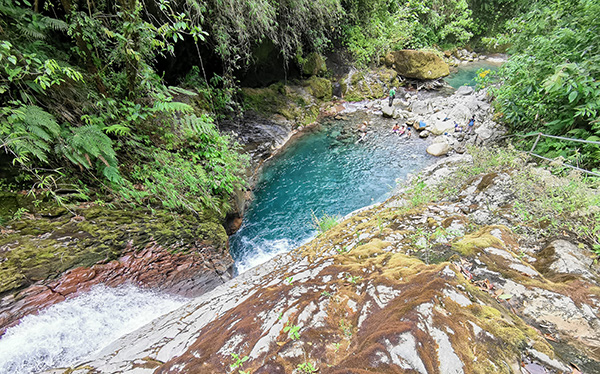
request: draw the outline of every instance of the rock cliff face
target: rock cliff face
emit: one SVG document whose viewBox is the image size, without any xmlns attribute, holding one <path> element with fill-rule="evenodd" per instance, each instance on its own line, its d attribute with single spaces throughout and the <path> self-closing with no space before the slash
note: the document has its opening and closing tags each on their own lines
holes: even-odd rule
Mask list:
<svg viewBox="0 0 600 374">
<path fill-rule="evenodd" d="M 227 249 L 227 237 L 224 229 L 218 218 L 205 215 L 199 222 L 197 217 L 181 216 L 138 209 L 134 211 L 103 208 L 91 204 L 77 209 L 75 217 L 63 210 L 53 215 L 30 215 L 24 220 L 3 230 L 0 240 L 0 291 L 3 296 L 0 302 L 0 335 L 22 317 L 85 291 L 99 282 L 112 286 L 130 282 L 140 286 L 194 298 L 231 279 L 233 261 Z"/>
<path fill-rule="evenodd" d="M 531 372 L 571 372 L 568 362 L 575 362 L 585 373 L 599 371 L 597 344 L 600 338 L 598 268 L 587 254 L 585 246 L 567 235 L 547 242 L 515 231 L 524 231 L 511 206 L 514 168 L 476 176 L 457 188 L 456 196 L 427 204 L 420 203 L 430 187 L 451 179 L 456 165 L 471 163 L 470 155 L 450 157 L 427 170 L 415 187 L 401 189 L 385 203 L 362 209 L 306 245 L 251 270 L 137 331 L 120 339 L 73 369 L 78 373 L 219 373 L 242 370 L 246 373 L 306 373 L 317 367 L 319 373 L 522 373 L 522 367 Z M 55 369 L 52 373 L 70 373 L 72 369 Z"/>
</svg>

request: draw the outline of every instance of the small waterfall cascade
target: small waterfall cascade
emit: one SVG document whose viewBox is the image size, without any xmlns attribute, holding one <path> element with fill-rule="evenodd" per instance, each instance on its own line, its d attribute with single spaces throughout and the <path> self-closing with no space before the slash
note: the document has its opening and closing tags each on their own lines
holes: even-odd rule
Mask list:
<svg viewBox="0 0 600 374">
<path fill-rule="evenodd" d="M 0 340 L 0 373 L 23 374 L 30 374 L 39 372 L 49 368 L 71 366 L 89 354 L 102 348 L 121 336 L 136 330 L 159 316 L 169 312 L 185 304 L 187 299 L 146 291 L 133 286 L 123 286 L 114 288 L 98 285 L 85 294 L 54 305 L 41 311 L 38 315 L 30 315 L 23 318 L 19 325 L 10 328 Z"/>
</svg>

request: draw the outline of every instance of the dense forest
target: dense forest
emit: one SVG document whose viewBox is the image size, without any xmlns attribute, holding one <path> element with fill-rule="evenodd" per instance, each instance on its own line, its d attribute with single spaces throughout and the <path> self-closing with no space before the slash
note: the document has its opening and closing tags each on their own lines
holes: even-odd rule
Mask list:
<svg viewBox="0 0 600 374">
<path fill-rule="evenodd" d="M 310 53 L 342 50 L 348 53 L 356 66 L 364 68 L 378 64 L 387 51 L 408 48 L 443 51 L 461 46 L 486 51 L 507 50 L 512 57 L 497 73 L 486 75 L 480 84 L 491 86 L 499 119 L 515 132 L 537 131 L 600 141 L 600 24 L 600 4 L 594 0 L 411 0 L 404 2 L 392 0 L 180 0 L 58 1 L 48 0 L 0 0 L 0 107 L 0 189 L 31 189 L 38 199 L 63 199 L 67 196 L 81 200 L 126 202 L 192 212 L 208 209 L 223 213 L 228 210 L 228 195 L 245 184 L 243 170 L 247 161 L 230 138 L 219 133 L 215 123 L 232 109 L 244 110 L 236 98 L 240 77 L 257 63 L 261 47 L 275 48 L 285 71 L 300 68 Z M 561 141 L 542 143 L 547 155 L 574 158 L 579 165 L 598 167 L 600 148 L 589 144 L 571 153 Z"/>
</svg>

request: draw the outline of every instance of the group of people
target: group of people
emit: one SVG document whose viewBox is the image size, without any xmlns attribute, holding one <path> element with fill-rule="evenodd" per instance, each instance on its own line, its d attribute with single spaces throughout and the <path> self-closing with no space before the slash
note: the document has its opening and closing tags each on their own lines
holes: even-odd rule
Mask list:
<svg viewBox="0 0 600 374">
<path fill-rule="evenodd" d="M 470 120 L 469 120 L 466 133 L 471 133 L 471 132 L 473 129 L 475 121 L 475 117 L 474 114 Z M 456 122 L 455 120 L 454 122 L 454 131 L 455 133 L 459 133 L 463 132 L 463 127 Z"/>
<path fill-rule="evenodd" d="M 411 138 L 412 134 L 411 128 L 405 124 L 401 125 L 400 127 L 399 123 L 395 123 L 392 128 L 392 133 L 397 134 L 401 136 L 405 134 L 407 139 Z"/>
</svg>

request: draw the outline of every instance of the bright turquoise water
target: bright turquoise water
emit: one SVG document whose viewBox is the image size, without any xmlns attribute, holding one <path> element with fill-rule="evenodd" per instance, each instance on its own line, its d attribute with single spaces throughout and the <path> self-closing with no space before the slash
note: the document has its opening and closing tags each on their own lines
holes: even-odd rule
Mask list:
<svg viewBox="0 0 600 374">
<path fill-rule="evenodd" d="M 445 80 L 449 85 L 456 89 L 464 85 L 470 86 L 474 86 L 477 84 L 475 80 L 477 73 L 480 69 L 484 69 L 497 70 L 501 63 L 484 61 L 474 62 L 460 65 L 455 72 L 451 73 Z"/>
<path fill-rule="evenodd" d="M 355 144 L 356 137 L 355 133 L 344 142 L 335 139 L 346 129 L 354 129 L 365 117 L 358 114 L 347 120 L 325 124 L 320 132 L 304 136 L 264 168 L 263 176 L 254 190 L 255 198 L 246 213 L 242 226 L 238 232 L 230 238 L 231 252 L 235 260 L 238 271 L 242 272 L 267 260 L 277 254 L 301 245 L 314 235 L 315 231 L 311 224 L 311 211 L 320 217 L 324 214 L 343 216 L 357 209 L 385 199 L 396 184 L 410 173 L 421 169 L 434 159 L 424 151 L 429 143 L 415 136 L 408 140 L 391 134 L 392 121 L 375 118 L 365 141 Z"/>
</svg>

